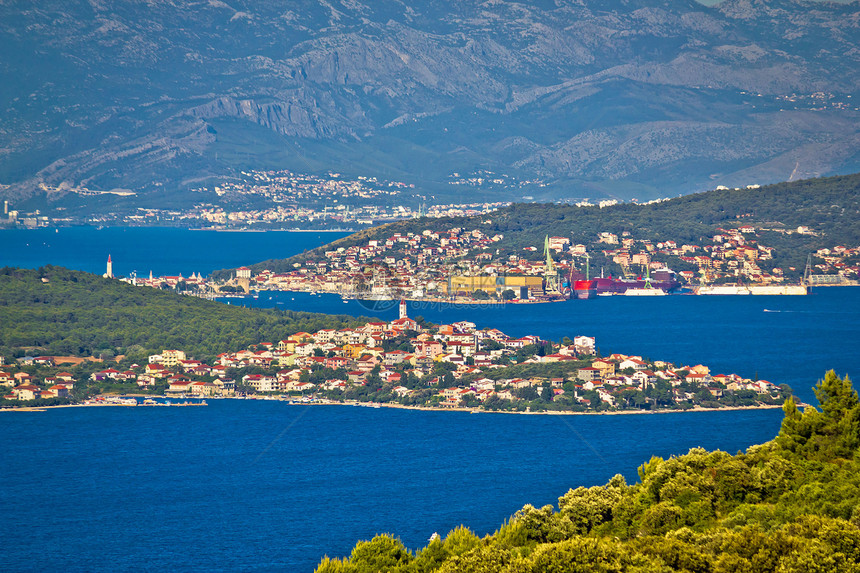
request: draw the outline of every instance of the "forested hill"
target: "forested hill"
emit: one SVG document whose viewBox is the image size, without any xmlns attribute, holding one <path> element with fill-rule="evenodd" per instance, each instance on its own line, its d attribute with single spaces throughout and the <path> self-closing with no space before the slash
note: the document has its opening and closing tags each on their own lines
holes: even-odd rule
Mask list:
<svg viewBox="0 0 860 573">
<path fill-rule="evenodd" d="M 365 243 L 369 239 L 390 237 L 394 233 L 419 233 L 426 229 L 442 231 L 455 227 L 481 230 L 488 235 L 503 234 L 505 238 L 494 246 L 524 256 L 523 247 L 539 247 L 533 256 L 540 256 L 545 235 L 570 237 L 574 243 L 591 244 L 596 242 L 600 232 L 629 233 L 636 238 L 696 244 L 715 234 L 718 227 L 731 228 L 746 225 L 775 230 L 766 233 L 766 244 L 777 249 L 785 265 L 803 268 L 807 254 L 823 247 L 860 244 L 860 174 L 841 176 L 775 184 L 755 189 L 715 190 L 643 205 L 628 203 L 605 207 L 546 204 L 515 204 L 488 215 L 437 219 L 413 219 L 364 230 L 330 244 L 288 259 L 265 261 L 251 266 L 256 272 L 265 268 L 279 272 L 289 270 L 294 262 L 321 257 L 326 250 Z M 815 235 L 783 234 L 778 230 L 791 230 L 808 225 Z"/>
<path fill-rule="evenodd" d="M 23 349 L 39 354 L 107 355 L 155 353 L 167 348 L 178 348 L 197 358 L 213 356 L 221 352 L 236 351 L 258 342 L 276 342 L 297 331 L 315 331 L 322 328 L 342 328 L 367 322 L 368 318 L 286 311 L 249 309 L 129 284 L 55 266 L 48 266 L 35 270 L 6 267 L 0 270 L 0 356 L 10 356 Z"/>
<path fill-rule="evenodd" d="M 629 486 L 619 474 L 603 486 L 573 488 L 559 499 L 557 512 L 550 504 L 539 509 L 527 504 L 492 535 L 480 538 L 464 527 L 457 528 L 413 554 L 396 538 L 385 534 L 357 544 L 347 559 L 323 559 L 316 573 L 413 572 L 467 573 L 474 572 L 542 573 L 547 572 L 759 572 L 860 572 L 860 459 L 860 402 L 848 379 L 838 378 L 831 370 L 815 389 L 822 411 L 809 407 L 801 414 L 791 399 L 784 405 L 785 417 L 777 439 L 735 455 L 696 448 L 685 455 L 664 460 L 656 457 L 639 467 L 640 482 Z"/>
</svg>

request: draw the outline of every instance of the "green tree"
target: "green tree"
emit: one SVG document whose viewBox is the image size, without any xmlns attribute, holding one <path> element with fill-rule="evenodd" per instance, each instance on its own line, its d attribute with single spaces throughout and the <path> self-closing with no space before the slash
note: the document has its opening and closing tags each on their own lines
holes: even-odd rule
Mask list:
<svg viewBox="0 0 860 573">
<path fill-rule="evenodd" d="M 580 533 L 587 533 L 597 526 L 608 521 L 612 518 L 614 509 L 628 488 L 623 476 L 617 474 L 604 486 L 596 486 L 588 488 L 580 487 L 571 490 L 559 499 L 560 512 L 570 520 L 575 530 Z"/>
<path fill-rule="evenodd" d="M 355 573 L 380 573 L 397 571 L 412 561 L 413 557 L 398 538 L 388 535 L 377 535 L 371 540 L 358 543 L 350 554 L 349 563 L 354 569 Z"/>
</svg>

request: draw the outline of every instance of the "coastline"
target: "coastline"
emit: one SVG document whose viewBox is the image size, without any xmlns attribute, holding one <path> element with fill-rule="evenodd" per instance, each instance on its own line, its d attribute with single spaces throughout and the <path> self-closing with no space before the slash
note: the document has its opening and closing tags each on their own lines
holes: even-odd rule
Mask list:
<svg viewBox="0 0 860 573">
<path fill-rule="evenodd" d="M 318 401 L 314 402 L 298 402 L 277 398 L 250 398 L 226 397 L 218 399 L 233 400 L 270 401 L 285 402 L 289 405 L 314 406 L 340 406 L 374 408 L 387 408 L 420 411 L 443 412 L 456 412 L 476 414 L 541 415 L 557 416 L 576 415 L 592 416 L 674 414 L 694 412 L 708 412 L 781 409 L 782 405 L 761 404 L 754 406 L 729 406 L 718 408 L 703 408 L 698 406 L 687 409 L 629 410 L 617 410 L 597 412 L 593 411 L 580 412 L 547 410 L 538 412 L 524 411 L 494 411 L 477 408 L 411 406 L 393 403 L 349 402 Z M 126 404 L 63 404 L 63 405 L 2 408 L 0 412 L 42 412 L 51 409 L 65 408 L 108 407 L 121 407 L 126 408 L 135 406 Z M 135 397 L 135 395 L 123 395 L 119 397 Z"/>
<path fill-rule="evenodd" d="M 431 407 L 413 406 L 391 403 L 347 402 L 293 402 L 286 400 L 278 400 L 288 402 L 292 405 L 325 406 L 341 406 L 375 408 L 385 408 L 440 412 L 460 412 L 474 414 L 496 414 L 564 416 L 569 415 L 601 416 L 610 415 L 633 415 L 666 414 L 696 412 L 711 412 L 728 411 L 781 409 L 782 405 L 774 405 L 760 404 L 756 406 L 729 406 L 718 408 L 703 408 L 698 406 L 687 409 L 632 410 L 616 410 L 599 412 L 593 411 L 578 412 L 572 411 L 560 411 L 550 410 L 537 412 L 525 411 L 494 411 L 477 408 L 447 407 Z"/>
</svg>

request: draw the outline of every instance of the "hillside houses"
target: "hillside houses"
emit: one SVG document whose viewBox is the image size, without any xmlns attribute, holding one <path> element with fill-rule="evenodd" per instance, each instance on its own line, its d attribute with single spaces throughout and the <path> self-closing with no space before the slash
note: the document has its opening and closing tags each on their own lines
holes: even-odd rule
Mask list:
<svg viewBox="0 0 860 573">
<path fill-rule="evenodd" d="M 595 338 L 581 335 L 557 345 L 531 335 L 511 337 L 497 329 L 479 327 L 468 321 L 425 327 L 406 316 L 389 322 L 370 322 L 354 328 L 295 333 L 276 342 L 262 342 L 238 351 L 220 353 L 210 364 L 174 349 L 149 356 L 145 364 L 95 370 L 85 381 L 91 388 L 129 386 L 170 396 L 212 398 L 248 394 L 280 395 L 305 400 L 394 402 L 418 407 L 478 407 L 493 410 L 551 409 L 568 410 L 681 407 L 704 403 L 719 404 L 771 402 L 778 398 L 781 390 L 769 382 L 746 379 L 736 375 L 712 375 L 706 365 L 676 366 L 666 362 L 645 360 L 642 356 L 618 354 L 595 358 Z M 52 397 L 69 397 L 77 381 L 67 372 L 57 372 L 41 380 L 24 371 L 12 372 L 8 367 L 0 370 L 0 383 L 10 388 L 4 399 L 20 402 Z M 512 368 L 546 373 L 519 377 L 501 376 Z"/>
</svg>

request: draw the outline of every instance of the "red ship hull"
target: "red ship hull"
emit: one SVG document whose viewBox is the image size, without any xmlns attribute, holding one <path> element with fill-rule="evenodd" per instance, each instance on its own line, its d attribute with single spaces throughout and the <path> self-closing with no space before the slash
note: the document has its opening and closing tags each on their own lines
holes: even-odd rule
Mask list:
<svg viewBox="0 0 860 573">
<path fill-rule="evenodd" d="M 597 296 L 597 291 L 596 280 L 578 280 L 573 282 L 573 293 L 575 298 L 580 299 L 589 299 Z"/>
</svg>

